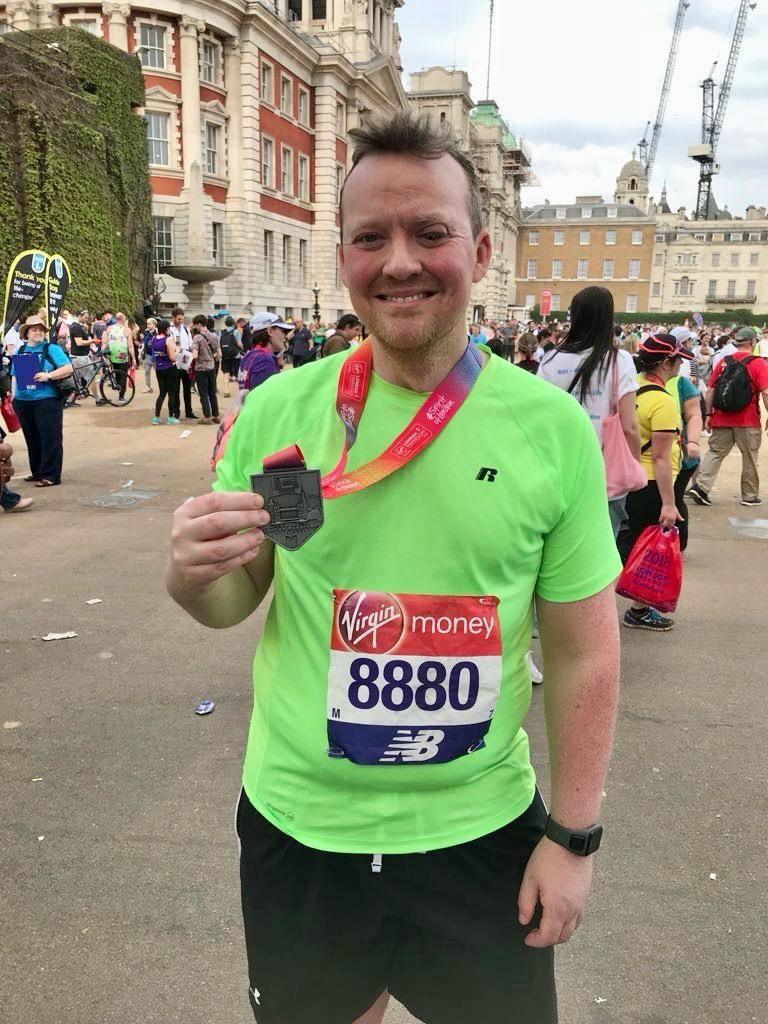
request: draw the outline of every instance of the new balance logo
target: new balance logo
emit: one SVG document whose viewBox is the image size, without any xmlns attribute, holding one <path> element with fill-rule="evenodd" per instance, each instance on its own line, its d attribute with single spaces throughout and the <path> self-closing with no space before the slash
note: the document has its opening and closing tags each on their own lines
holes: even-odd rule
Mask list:
<svg viewBox="0 0 768 1024">
<path fill-rule="evenodd" d="M 414 735 L 412 731 L 407 729 L 399 729 L 379 761 L 391 763 L 400 760 L 404 762 L 419 762 L 431 760 L 439 754 L 439 745 L 445 737 L 444 731 L 438 730 L 420 730 Z"/>
<path fill-rule="evenodd" d="M 491 483 L 496 481 L 495 480 L 498 470 L 494 468 L 482 467 L 476 477 L 476 479 L 481 481 L 486 480 Z"/>
</svg>

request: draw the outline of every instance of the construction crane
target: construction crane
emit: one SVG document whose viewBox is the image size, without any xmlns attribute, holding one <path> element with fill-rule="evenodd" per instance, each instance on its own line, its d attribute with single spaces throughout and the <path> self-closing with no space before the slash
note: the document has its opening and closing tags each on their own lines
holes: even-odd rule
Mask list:
<svg viewBox="0 0 768 1024">
<path fill-rule="evenodd" d="M 700 165 L 699 185 L 694 220 L 707 220 L 712 210 L 712 184 L 714 176 L 719 173 L 720 168 L 716 161 L 716 153 L 733 84 L 736 69 L 744 37 L 748 13 L 758 5 L 754 0 L 741 0 L 727 66 L 721 87 L 716 112 L 714 112 L 714 95 L 715 91 L 714 66 L 708 79 L 703 82 L 703 108 L 701 144 L 689 147 L 688 155 Z"/>
<path fill-rule="evenodd" d="M 640 161 L 644 166 L 649 183 L 651 177 L 657 153 L 679 48 L 679 44 L 684 20 L 688 9 L 691 5 L 689 0 L 680 0 L 678 7 L 665 77 L 655 122 L 650 143 L 648 141 L 648 132 L 652 123 L 648 122 L 643 140 L 639 144 L 639 151 Z"/>
</svg>

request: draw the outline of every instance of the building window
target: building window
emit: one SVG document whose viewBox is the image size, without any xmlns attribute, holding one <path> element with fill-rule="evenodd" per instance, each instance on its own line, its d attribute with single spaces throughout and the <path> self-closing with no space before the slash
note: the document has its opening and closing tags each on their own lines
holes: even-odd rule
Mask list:
<svg viewBox="0 0 768 1024">
<path fill-rule="evenodd" d="M 756 280 L 747 280 L 747 298 L 752 299 L 756 298 Z"/>
<path fill-rule="evenodd" d="M 298 120 L 300 124 L 307 126 L 309 125 L 309 94 L 305 89 L 299 88 L 298 93 Z"/>
<path fill-rule="evenodd" d="M 717 286 L 718 282 L 717 279 L 711 279 L 708 283 L 707 298 L 715 298 L 717 294 Z"/>
<path fill-rule="evenodd" d="M 533 259 L 529 259 L 527 262 L 527 279 L 535 279 L 537 276 L 537 260 Z"/>
<path fill-rule="evenodd" d="M 592 216 L 592 207 L 581 207 L 581 217 L 584 219 L 590 219 Z"/>
<path fill-rule="evenodd" d="M 173 263 L 172 232 L 173 219 L 169 217 L 153 217 L 153 253 L 154 275 L 162 274 L 164 268 Z"/>
<path fill-rule="evenodd" d="M 563 275 L 563 260 L 556 259 L 552 261 L 552 279 L 555 280 L 561 279 Z"/>
<path fill-rule="evenodd" d="M 533 294 L 527 294 L 526 297 L 525 307 L 529 310 L 533 308 L 536 303 L 536 296 Z"/>
<path fill-rule="evenodd" d="M 654 266 L 662 266 L 664 261 L 664 257 L 663 253 L 656 253 L 654 257 Z"/>
<path fill-rule="evenodd" d="M 761 241 L 761 236 L 760 232 L 750 232 L 748 235 L 748 241 Z"/>
<path fill-rule="evenodd" d="M 743 233 L 730 233 L 730 242 L 741 242 L 743 239 Z"/>
<path fill-rule="evenodd" d="M 212 40 L 203 39 L 201 43 L 200 72 L 200 77 L 203 82 L 212 83 L 216 82 L 216 57 L 217 49 L 215 44 Z"/>
<path fill-rule="evenodd" d="M 269 104 L 273 104 L 273 67 L 262 60 L 261 67 L 261 101 Z"/>
<path fill-rule="evenodd" d="M 308 308 L 302 308 L 301 314 L 304 321 L 306 324 L 309 320 L 310 312 Z"/>
<path fill-rule="evenodd" d="M 712 267 L 720 267 L 721 256 L 719 253 L 712 253 Z"/>
<path fill-rule="evenodd" d="M 305 239 L 300 239 L 298 249 L 299 271 L 299 283 L 304 286 L 307 281 L 308 253 L 308 241 Z"/>
<path fill-rule="evenodd" d="M 730 253 L 730 266 L 735 267 L 739 266 L 740 262 L 740 253 Z"/>
<path fill-rule="evenodd" d="M 750 266 L 759 266 L 759 253 L 750 253 Z"/>
<path fill-rule="evenodd" d="M 224 262 L 224 226 L 223 222 L 212 222 L 212 259 L 215 266 L 222 266 Z"/>
<path fill-rule="evenodd" d="M 339 136 L 344 137 L 346 133 L 346 109 L 344 104 L 340 102 L 337 102 L 336 107 L 336 134 Z"/>
<path fill-rule="evenodd" d="M 556 208 L 556 219 L 561 220 L 566 219 L 566 212 L 567 212 L 565 208 Z"/>
<path fill-rule="evenodd" d="M 290 256 L 291 240 L 290 236 L 284 235 L 282 241 L 282 280 L 283 284 L 290 284 Z"/>
<path fill-rule="evenodd" d="M 528 235 L 528 239 L 529 245 L 534 246 L 539 244 L 539 231 L 530 231 Z"/>
<path fill-rule="evenodd" d="M 588 260 L 584 259 L 579 259 L 577 266 L 577 278 L 581 280 L 587 279 L 588 275 Z"/>
<path fill-rule="evenodd" d="M 632 230 L 631 244 L 637 246 L 642 245 L 643 241 L 643 232 L 639 230 Z"/>
<path fill-rule="evenodd" d="M 652 286 L 652 297 L 659 297 L 661 293 L 661 282 L 654 282 Z"/>
<path fill-rule="evenodd" d="M 266 283 L 271 283 L 273 278 L 273 271 L 274 233 L 271 231 L 264 230 L 263 249 L 264 279 Z"/>
<path fill-rule="evenodd" d="M 679 293 L 681 297 L 687 297 L 693 293 L 692 283 L 688 277 L 685 276 L 681 278 L 679 286 Z"/>
<path fill-rule="evenodd" d="M 616 246 L 617 234 L 616 229 L 606 230 L 605 237 L 605 244 L 608 246 Z"/>
<path fill-rule="evenodd" d="M 287 13 L 287 20 L 290 22 L 300 21 L 302 17 L 302 0 L 288 0 Z"/>
<path fill-rule="evenodd" d="M 293 153 L 291 149 L 285 146 L 281 146 L 281 192 L 286 195 L 294 196 L 293 179 Z"/>
<path fill-rule="evenodd" d="M 628 274 L 630 280 L 635 280 L 639 279 L 640 275 L 640 259 L 632 259 L 629 263 L 629 276 Z"/>
<path fill-rule="evenodd" d="M 714 232 L 712 236 L 712 240 L 716 242 L 723 242 L 725 238 L 724 233 L 720 232 Z"/>
<path fill-rule="evenodd" d="M 80 28 L 80 29 L 96 36 L 100 35 L 97 21 L 93 19 L 80 18 L 76 18 L 68 21 L 68 27 Z M 2 23 L 0 23 L 0 35 L 4 30 L 2 27 Z"/>
<path fill-rule="evenodd" d="M 736 280 L 729 280 L 727 284 L 727 294 L 726 296 L 729 300 L 735 298 L 736 290 Z"/>
<path fill-rule="evenodd" d="M 220 133 L 222 128 L 218 125 L 206 123 L 205 128 L 205 138 L 206 142 L 205 157 L 205 163 L 206 173 L 213 175 L 219 174 Z"/>
<path fill-rule="evenodd" d="M 141 65 L 146 68 L 164 69 L 166 64 L 165 55 L 165 27 L 146 23 L 140 23 L 140 41 L 139 52 Z"/>
<path fill-rule="evenodd" d="M 638 296 L 633 294 L 628 294 L 626 300 L 626 313 L 636 313 L 637 311 Z"/>
<path fill-rule="evenodd" d="M 659 242 L 664 242 L 665 240 L 665 235 L 663 234 L 656 234 L 654 237 L 654 241 Z"/>
<path fill-rule="evenodd" d="M 609 259 L 603 261 L 603 279 L 612 279 L 614 275 L 614 261 Z"/>
<path fill-rule="evenodd" d="M 274 144 L 272 140 L 266 137 L 262 137 L 262 184 L 267 187 L 274 188 Z"/>
<path fill-rule="evenodd" d="M 579 245 L 590 245 L 591 234 L 589 230 L 581 230 L 579 234 Z"/>
<path fill-rule="evenodd" d="M 292 96 L 292 81 L 290 77 L 281 74 L 280 105 L 281 112 L 288 115 L 292 115 L 293 111 Z"/>
<path fill-rule="evenodd" d="M 343 165 L 337 164 L 336 167 L 336 201 L 337 207 L 340 203 L 341 193 L 345 177 L 345 169 Z"/>
<path fill-rule="evenodd" d="M 309 174 L 310 168 L 308 156 L 299 156 L 298 161 L 298 195 L 301 200 L 309 201 Z"/>
<path fill-rule="evenodd" d="M 170 166 L 169 145 L 169 131 L 170 113 L 146 112 L 145 117 L 147 131 L 148 159 L 150 164 L 161 166 Z"/>
<path fill-rule="evenodd" d="M 553 293 L 551 297 L 551 311 L 554 312 L 560 311 L 561 307 L 561 295 L 557 293 Z"/>
<path fill-rule="evenodd" d="M 561 246 L 565 244 L 565 238 L 563 230 L 554 230 L 554 245 Z"/>
<path fill-rule="evenodd" d="M 326 0 L 311 0 L 312 6 L 312 20 L 324 20 L 326 17 L 326 9 L 327 5 Z"/>
</svg>

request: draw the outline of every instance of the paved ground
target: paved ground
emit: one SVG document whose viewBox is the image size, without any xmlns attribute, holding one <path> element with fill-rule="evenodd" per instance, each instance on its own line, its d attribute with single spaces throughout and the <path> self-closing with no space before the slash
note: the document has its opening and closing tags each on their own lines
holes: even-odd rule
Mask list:
<svg viewBox="0 0 768 1024">
<path fill-rule="evenodd" d="M 36 494 L 37 512 L 0 518 L 0 665 L 2 872 L 0 1019 L 5 1024 L 241 1024 L 249 1021 L 238 905 L 233 813 L 251 699 L 249 662 L 262 619 L 223 634 L 207 632 L 186 618 L 164 595 L 162 580 L 170 512 L 186 497 L 206 488 L 211 427 L 150 427 L 146 397 L 126 411 L 85 408 L 66 413 L 65 486 Z M 737 490 L 733 456 L 715 494 L 716 508 L 693 511 L 692 539 L 677 630 L 664 638 L 624 631 L 623 692 L 616 754 L 608 782 L 604 817 L 607 833 L 588 919 L 574 941 L 558 953 L 563 1024 L 747 1024 L 768 1022 L 765 687 L 765 540 L 739 537 L 729 528 L 728 517 L 755 518 L 733 500 Z M 158 495 L 118 512 L 88 503 L 129 481 Z M 535 693 L 529 723 L 537 765 L 545 762 L 541 689 Z M 206 695 L 217 703 L 215 714 L 199 719 L 192 709 Z M 78 638 L 43 644 L 44 633 L 76 630 Z M 393 1007 L 389 1023 L 413 1021 Z"/>
</svg>

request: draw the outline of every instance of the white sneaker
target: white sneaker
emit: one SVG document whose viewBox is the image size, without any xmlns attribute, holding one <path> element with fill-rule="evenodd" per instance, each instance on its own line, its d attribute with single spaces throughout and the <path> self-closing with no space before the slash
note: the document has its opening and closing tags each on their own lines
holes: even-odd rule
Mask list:
<svg viewBox="0 0 768 1024">
<path fill-rule="evenodd" d="M 525 660 L 529 670 L 532 684 L 535 685 L 540 685 L 543 681 L 544 677 L 540 670 L 538 669 L 533 660 L 533 653 L 529 650 L 525 656 Z"/>
</svg>

